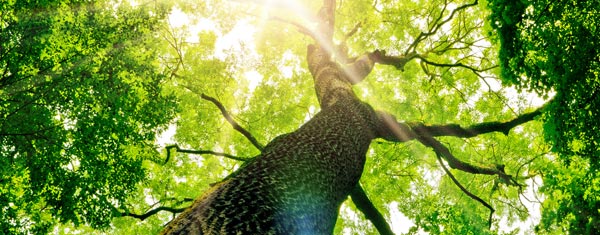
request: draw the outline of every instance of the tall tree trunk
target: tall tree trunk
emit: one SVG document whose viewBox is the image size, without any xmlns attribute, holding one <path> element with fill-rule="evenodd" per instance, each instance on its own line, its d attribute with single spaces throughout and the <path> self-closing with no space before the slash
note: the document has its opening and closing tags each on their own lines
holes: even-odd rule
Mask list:
<svg viewBox="0 0 600 235">
<path fill-rule="evenodd" d="M 362 173 L 366 152 L 372 139 L 376 137 L 377 116 L 373 109 L 356 98 L 345 74 L 337 64 L 331 62 L 323 49 L 311 46 L 308 53 L 311 70 L 315 78 L 315 86 L 323 110 L 296 131 L 276 138 L 266 146 L 261 154 L 196 200 L 192 207 L 184 212 L 164 230 L 162 234 L 234 234 L 238 233 L 245 234 L 331 234 L 333 230 L 341 203 L 346 199 L 356 185 Z"/>
</svg>

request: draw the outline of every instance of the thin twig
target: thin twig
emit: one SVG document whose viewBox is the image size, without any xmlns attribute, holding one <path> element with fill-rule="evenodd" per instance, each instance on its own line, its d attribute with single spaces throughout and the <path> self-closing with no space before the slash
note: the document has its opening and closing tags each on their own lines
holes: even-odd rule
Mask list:
<svg viewBox="0 0 600 235">
<path fill-rule="evenodd" d="M 430 29 L 428 32 L 421 32 L 409 46 L 406 50 L 404 54 L 407 54 L 416 52 L 416 48 L 420 42 L 421 42 L 430 36 L 434 34 L 445 24 L 452 20 L 454 16 L 457 12 L 465 9 L 469 7 L 474 6 L 478 4 L 478 0 L 476 0 L 472 3 L 469 3 L 456 8 L 450 14 L 446 19 L 440 22 L 443 16 L 443 14 L 447 6 L 447 4 L 445 4 L 443 9 L 438 17 L 434 22 L 434 24 Z"/>
</svg>

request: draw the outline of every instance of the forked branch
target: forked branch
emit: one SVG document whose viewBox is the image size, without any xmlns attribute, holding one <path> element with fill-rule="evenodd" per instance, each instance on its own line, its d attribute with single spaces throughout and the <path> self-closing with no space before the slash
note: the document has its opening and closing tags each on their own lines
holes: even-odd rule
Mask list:
<svg viewBox="0 0 600 235">
<path fill-rule="evenodd" d="M 492 217 L 495 210 L 491 205 L 479 197 L 468 191 L 454 176 L 441 159 L 443 158 L 451 168 L 474 174 L 496 175 L 504 182 L 509 185 L 522 186 L 515 177 L 507 174 L 504 169 L 504 165 L 486 166 L 488 167 L 474 165 L 456 158 L 447 147 L 434 138 L 436 136 L 452 136 L 466 138 L 474 137 L 482 134 L 494 132 L 500 132 L 506 134 L 513 128 L 524 123 L 531 121 L 537 116 L 541 115 L 546 106 L 553 101 L 551 101 L 535 111 L 523 114 L 507 122 L 487 122 L 476 124 L 466 128 L 454 124 L 444 125 L 427 125 L 420 123 L 416 123 L 406 124 L 397 122 L 393 116 L 383 112 L 379 112 L 380 119 L 384 124 L 386 131 L 382 131 L 382 137 L 390 141 L 399 142 L 405 142 L 413 139 L 417 139 L 423 144 L 433 149 L 442 167 L 446 173 L 459 188 L 467 195 L 480 203 L 490 210 L 488 225 L 491 227 Z"/>
<path fill-rule="evenodd" d="M 427 32 L 421 32 L 409 46 L 406 50 L 404 54 L 415 53 L 417 47 L 419 43 L 426 39 L 430 36 L 435 34 L 442 26 L 451 21 L 454 17 L 456 13 L 470 7 L 474 6 L 478 4 L 477 0 L 472 3 L 470 3 L 460 6 L 453 10 L 447 18 L 442 20 L 444 13 L 448 5 L 448 3 L 445 4 L 442 10 L 437 18 L 435 19 L 433 24 Z"/>
<path fill-rule="evenodd" d="M 438 67 L 453 68 L 464 68 L 469 70 L 475 73 L 478 73 L 488 71 L 498 67 L 500 67 L 497 65 L 486 68 L 477 68 L 459 62 L 450 64 L 446 63 L 439 63 L 427 60 L 424 56 L 418 55 L 414 56 L 422 61 L 421 62 L 425 63 L 425 64 L 434 66 Z"/>
</svg>

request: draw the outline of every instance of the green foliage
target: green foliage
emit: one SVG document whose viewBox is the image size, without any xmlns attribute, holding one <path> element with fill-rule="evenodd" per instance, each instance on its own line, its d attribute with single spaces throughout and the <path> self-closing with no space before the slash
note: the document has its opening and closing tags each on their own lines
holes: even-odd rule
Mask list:
<svg viewBox="0 0 600 235">
<path fill-rule="evenodd" d="M 319 111 L 311 77 L 305 62 L 306 46 L 313 41 L 290 22 L 296 22 L 308 28 L 314 25 L 303 14 L 315 14 L 323 1 L 300 1 L 307 9 L 264 6 L 253 1 L 173 1 L 163 5 L 150 1 L 134 7 L 127 3 L 76 1 L 7 1 L 0 5 L 0 73 L 0 147 L 0 233 L 47 233 L 54 225 L 58 234 L 156 234 L 175 214 L 163 210 L 141 221 L 125 214 L 141 215 L 160 206 L 180 209 L 242 164 L 219 156 L 173 153 L 169 162 L 164 162 L 165 151 L 157 152 L 155 134 L 163 129 L 177 129 L 173 137 L 158 140 L 159 144 L 175 142 L 182 148 L 211 150 L 252 158 L 259 152 L 226 122 L 216 106 L 198 96 L 202 93 L 218 98 L 236 120 L 264 144 L 281 134 L 293 131 Z M 452 19 L 413 48 L 426 60 L 448 65 L 459 63 L 482 71 L 450 66 L 434 66 L 416 58 L 400 70 L 379 64 L 367 79 L 353 88 L 359 97 L 376 108 L 393 114 L 401 121 L 469 125 L 487 121 L 506 121 L 536 106 L 521 91 L 534 91 L 542 95 L 556 94 L 543 123 L 533 121 L 515 128 L 508 135 L 488 134 L 469 139 L 441 138 L 457 158 L 479 165 L 501 164 L 525 186 L 509 186 L 496 177 L 469 174 L 451 170 L 464 187 L 495 207 L 492 229 L 487 229 L 488 210 L 465 195 L 441 170 L 433 152 L 416 141 L 398 144 L 377 140 L 372 144 L 361 182 L 372 201 L 394 227 L 408 233 L 455 234 L 532 233 L 522 222 L 535 219 L 522 202 L 528 187 L 539 197 L 536 185 L 543 178 L 544 214 L 536 232 L 551 234 L 552 230 L 577 233 L 591 232 L 597 226 L 599 185 L 597 170 L 598 156 L 598 61 L 597 2 L 559 1 L 488 1 L 457 12 Z M 375 1 L 337 1 L 335 42 L 345 41 L 351 57 L 379 48 L 393 55 L 403 55 L 420 33 L 432 30 L 436 19 L 449 17 L 454 8 L 473 2 L 432 0 L 406 1 L 387 0 Z M 335 231 L 341 233 L 376 234 L 375 229 L 351 203 L 345 203 Z M 172 8 L 188 14 L 189 20 L 181 27 L 175 27 L 162 20 Z M 561 161 L 551 154 L 541 134 L 542 128 Z M 397 225 L 396 209 L 413 223 Z M 354 36 L 344 38 L 360 22 L 360 26 Z"/>
<path fill-rule="evenodd" d="M 163 127 L 173 116 L 175 107 L 171 98 L 161 91 L 160 85 L 166 78 L 156 60 L 156 36 L 153 32 L 166 12 L 159 7 L 149 8 L 134 8 L 109 2 L 13 1 L 2 5 L 0 40 L 0 117 L 0 162 L 0 183 L 0 231 L 4 234 L 44 234 L 57 222 L 71 222 L 77 225 L 84 223 L 96 228 L 106 227 L 113 217 L 119 215 L 118 208 L 122 209 L 139 182 L 146 176 L 141 161 L 154 158 L 155 153 L 151 148 L 157 128 Z"/>
<path fill-rule="evenodd" d="M 600 211 L 597 209 L 600 208 L 600 175 L 596 172 L 588 170 L 589 164 L 585 158 L 575 156 L 571 158 L 571 164 L 567 165 L 557 165 L 550 169 L 544 179 L 545 184 L 543 191 L 550 196 L 544 203 L 544 207 L 549 209 L 544 211 L 544 216 L 538 230 L 570 232 L 572 234 L 594 234 L 600 225 Z"/>
<path fill-rule="evenodd" d="M 555 175 L 546 175 L 547 193 L 555 195 L 558 190 L 572 198 L 568 200 L 557 199 L 558 204 L 553 207 L 546 207 L 545 222 L 567 219 L 567 222 L 560 222 L 574 234 L 587 233 L 600 229 L 596 198 L 583 197 L 585 191 L 594 191 L 593 186 L 583 183 L 595 180 L 600 164 L 600 131 L 597 120 L 600 120 L 600 100 L 598 95 L 600 91 L 600 31 L 598 31 L 600 8 L 600 2 L 596 1 L 490 1 L 489 6 L 493 13 L 490 17 L 492 27 L 497 30 L 501 46 L 500 55 L 504 81 L 520 88 L 546 95 L 555 93 L 554 100 L 547 110 L 545 121 L 545 135 L 553 147 L 553 151 L 559 154 L 560 159 L 564 166 L 555 166 L 560 169 L 570 169 L 575 168 L 582 173 L 575 175 L 581 178 L 569 183 L 558 179 L 575 177 L 561 170 L 554 171 Z M 566 217 L 565 211 L 574 210 Z"/>
</svg>

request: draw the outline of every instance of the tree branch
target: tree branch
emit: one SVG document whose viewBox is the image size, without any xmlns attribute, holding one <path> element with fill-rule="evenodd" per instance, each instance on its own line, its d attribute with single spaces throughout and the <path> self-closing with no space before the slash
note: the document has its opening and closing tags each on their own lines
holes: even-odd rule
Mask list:
<svg viewBox="0 0 600 235">
<path fill-rule="evenodd" d="M 504 172 L 504 165 L 496 165 L 492 167 L 486 167 L 476 166 L 458 159 L 451 153 L 449 149 L 434 138 L 430 136 L 419 136 L 418 140 L 426 146 L 431 147 L 436 153 L 441 155 L 448 163 L 451 168 L 460 170 L 468 173 L 477 174 L 492 175 L 496 175 L 503 179 L 512 179 L 512 176 L 508 175 Z M 506 181 L 511 183 L 511 180 Z"/>
<path fill-rule="evenodd" d="M 226 120 L 230 123 L 232 127 L 243 135 L 258 149 L 262 151 L 264 147 L 264 146 L 257 141 L 252 134 L 238 124 L 219 101 L 214 98 L 204 94 L 200 94 L 201 98 L 207 100 L 211 102 L 216 106 L 217 106 Z"/>
<path fill-rule="evenodd" d="M 445 165 L 442 160 L 442 154 L 436 151 L 436 155 L 439 162 L 441 166 L 446 173 L 451 179 L 454 183 L 456 185 L 467 195 L 480 203 L 490 210 L 490 212 L 488 220 L 488 228 L 491 228 L 492 222 L 492 217 L 495 210 L 491 205 L 469 191 L 459 182 Z"/>
<path fill-rule="evenodd" d="M 461 67 L 470 70 L 475 73 L 488 71 L 489 70 L 499 67 L 498 65 L 497 65 L 487 68 L 480 69 L 469 66 L 459 62 L 459 63 L 450 64 L 442 63 L 438 63 L 427 60 L 424 56 L 419 55 L 415 55 L 414 57 L 420 59 L 423 63 L 434 66 L 441 67 Z"/>
<path fill-rule="evenodd" d="M 394 234 L 389 225 L 383 216 L 377 209 L 373 204 L 366 194 L 359 182 L 350 195 L 353 202 L 360 211 L 364 214 L 367 219 L 371 221 L 381 235 L 394 235 Z"/>
<path fill-rule="evenodd" d="M 464 138 L 471 138 L 483 134 L 495 132 L 500 132 L 506 135 L 508 134 L 510 130 L 517 126 L 533 120 L 537 116 L 541 115 L 543 111 L 552 101 L 534 111 L 520 115 L 510 121 L 502 122 L 486 122 L 475 124 L 465 128 L 457 124 L 433 125 L 428 125 L 421 123 L 403 123 L 397 122 L 395 118 L 391 115 L 381 111 L 377 111 L 382 123 L 381 138 L 394 142 L 405 142 L 422 137 L 450 136 Z"/>
<path fill-rule="evenodd" d="M 412 60 L 412 59 L 416 58 L 417 54 L 415 53 L 408 53 L 404 55 L 396 56 L 392 55 L 388 55 L 387 56 L 386 51 L 381 50 L 377 50 L 369 54 L 370 57 L 375 63 L 387 65 L 391 65 L 395 67 L 399 70 L 403 71 L 404 69 L 405 64 Z"/>
<path fill-rule="evenodd" d="M 142 220 L 142 221 L 149 217 L 154 215 L 161 211 L 166 211 L 174 213 L 180 213 L 184 211 L 188 207 L 180 208 L 175 208 L 163 206 L 150 210 L 143 214 L 138 214 L 127 212 L 122 212 L 120 216 L 125 217 L 126 216 L 136 218 Z"/>
<path fill-rule="evenodd" d="M 200 155 L 204 154 L 208 154 L 212 155 L 225 157 L 234 160 L 242 161 L 246 161 L 250 159 L 236 156 L 229 154 L 220 152 L 216 152 L 209 150 L 199 150 L 181 149 L 178 145 L 174 144 L 165 147 L 167 152 L 167 156 L 166 159 L 164 163 L 165 164 L 169 161 L 171 149 L 175 148 L 177 152 L 193 154 L 200 154 Z"/>
<path fill-rule="evenodd" d="M 422 123 L 409 123 L 410 129 L 415 132 L 419 136 L 451 136 L 465 138 L 469 138 L 488 133 L 495 132 L 500 132 L 508 136 L 510 130 L 517 126 L 533 120 L 537 116 L 541 115 L 543 110 L 547 106 L 544 106 L 528 113 L 522 114 L 511 120 L 506 122 L 485 122 L 472 125 L 466 128 L 464 128 L 457 124 L 435 125 L 426 125 Z"/>
<path fill-rule="evenodd" d="M 416 48 L 420 42 L 424 40 L 428 37 L 434 34 L 445 24 L 452 20 L 454 16 L 457 12 L 465 9 L 469 7 L 474 6 L 478 4 L 478 0 L 476 0 L 472 3 L 469 3 L 456 8 L 450 14 L 446 19 L 440 22 L 442 19 L 444 11 L 445 11 L 448 4 L 445 4 L 442 11 L 441 11 L 439 16 L 436 19 L 434 24 L 430 29 L 428 32 L 421 32 L 409 46 L 406 50 L 404 54 L 407 54 L 416 52 Z"/>
</svg>

